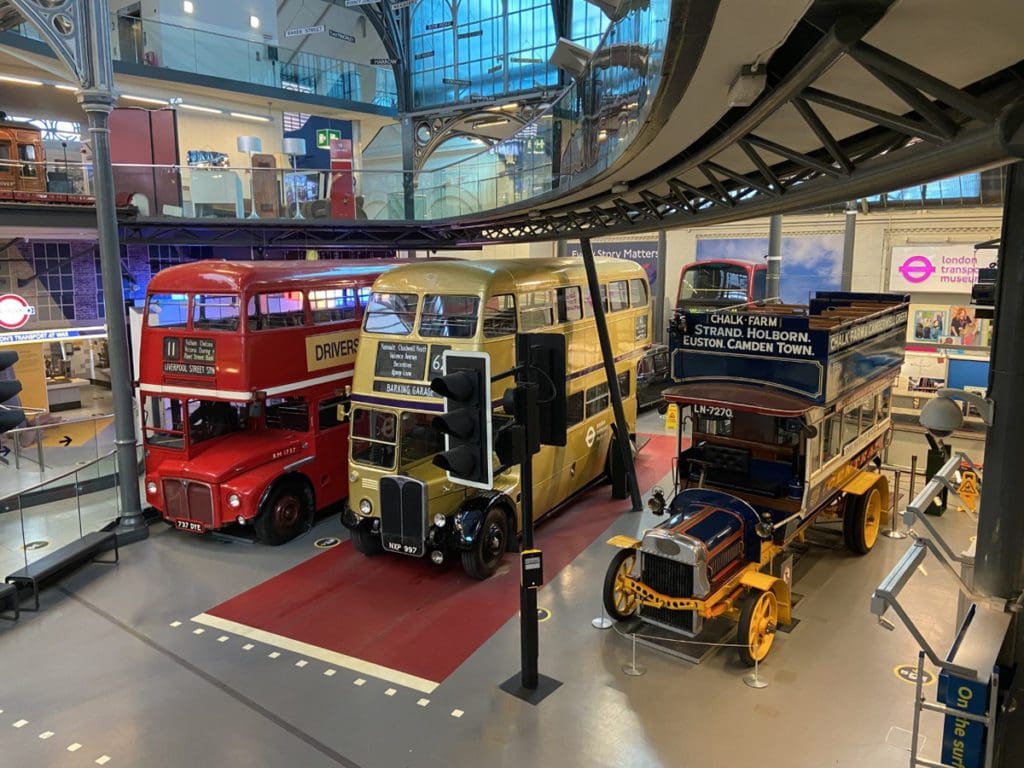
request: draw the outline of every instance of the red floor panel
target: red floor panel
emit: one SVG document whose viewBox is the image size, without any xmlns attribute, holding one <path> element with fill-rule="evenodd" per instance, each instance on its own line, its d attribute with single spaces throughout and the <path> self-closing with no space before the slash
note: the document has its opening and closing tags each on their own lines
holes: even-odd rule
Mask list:
<svg viewBox="0 0 1024 768">
<path fill-rule="evenodd" d="M 439 568 L 421 560 L 387 555 L 365 559 L 346 542 L 213 608 L 207 613 L 440 683 L 518 611 L 518 570 L 514 557 L 506 556 L 507 569 L 484 583 L 467 578 L 455 560 Z M 629 503 L 610 499 L 609 486 L 603 484 L 591 490 L 566 511 L 537 527 L 536 540 L 545 555 L 546 581 L 550 581 L 622 513 Z M 675 448 L 674 436 L 654 435 L 638 456 L 637 467 L 641 489 L 647 490 L 668 471 Z"/>
</svg>

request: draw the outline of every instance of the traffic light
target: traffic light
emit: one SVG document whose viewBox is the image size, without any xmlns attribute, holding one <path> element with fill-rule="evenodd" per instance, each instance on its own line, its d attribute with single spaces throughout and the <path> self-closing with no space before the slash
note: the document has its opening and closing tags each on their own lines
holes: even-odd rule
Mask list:
<svg viewBox="0 0 1024 768">
<path fill-rule="evenodd" d="M 460 484 L 483 489 L 493 488 L 491 403 L 490 398 L 490 363 L 488 354 L 481 352 L 458 352 L 447 350 L 443 354 L 444 375 L 431 380 L 431 389 L 445 398 L 445 413 L 434 418 L 432 423 L 434 428 L 446 435 L 446 450 L 434 456 L 433 463 L 446 471 L 449 480 Z"/>
<path fill-rule="evenodd" d="M 539 443 L 544 445 L 565 446 L 567 442 L 566 351 L 565 335 L 546 333 L 524 333 L 517 336 L 517 359 L 524 368 L 520 382 L 536 384 L 538 390 L 536 403 Z"/>
<path fill-rule="evenodd" d="M 17 405 L 6 405 L 5 403 L 19 394 L 22 389 L 22 384 L 14 376 L 13 366 L 18 360 L 18 352 L 10 351 L 2 351 L 0 355 L 0 433 L 16 428 L 25 421 L 25 414 L 22 408 Z"/>
</svg>

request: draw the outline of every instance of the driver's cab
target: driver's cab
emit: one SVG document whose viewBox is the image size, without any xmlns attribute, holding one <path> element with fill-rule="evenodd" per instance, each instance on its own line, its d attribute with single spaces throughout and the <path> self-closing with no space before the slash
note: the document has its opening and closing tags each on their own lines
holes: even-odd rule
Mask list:
<svg viewBox="0 0 1024 768">
<path fill-rule="evenodd" d="M 745 410 L 732 403 L 727 406 L 690 402 L 691 446 L 679 454 L 679 483 L 682 488 L 701 487 L 721 489 L 758 506 L 787 510 L 798 509 L 802 499 L 806 475 L 807 439 L 815 434 L 814 428 L 807 423 L 805 414 L 787 412 L 781 413 L 755 409 Z"/>
</svg>

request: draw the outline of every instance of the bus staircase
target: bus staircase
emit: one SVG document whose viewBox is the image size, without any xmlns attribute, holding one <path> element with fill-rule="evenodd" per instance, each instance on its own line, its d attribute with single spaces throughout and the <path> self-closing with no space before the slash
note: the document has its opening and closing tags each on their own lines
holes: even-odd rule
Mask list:
<svg viewBox="0 0 1024 768">
<path fill-rule="evenodd" d="M 959 499 L 957 477 L 965 464 L 981 478 L 981 473 L 965 454 L 958 453 L 949 459 L 905 509 L 903 517 L 913 544 L 871 596 L 871 610 L 885 629 L 894 630 L 896 624 L 885 616 L 891 610 L 913 636 L 920 648 L 914 679 L 915 694 L 909 768 L 954 768 L 965 766 L 992 768 L 995 726 L 998 709 L 1000 674 L 997 658 L 1013 614 L 1021 609 L 1020 602 L 979 594 L 973 589 L 974 545 L 958 556 L 935 528 L 926 512 L 941 493 L 947 492 Z M 899 595 L 930 552 L 954 579 L 960 593 L 954 638 L 946 654 L 941 657 L 899 601 Z M 939 713 L 944 717 L 940 761 L 919 756 L 921 717 L 924 712 Z M 940 671 L 935 702 L 928 701 L 924 694 L 927 660 Z M 912 526 L 919 523 L 928 535 L 920 535 Z"/>
<path fill-rule="evenodd" d="M 115 564 L 118 560 L 118 542 L 114 530 L 119 518 L 119 478 L 116 471 L 116 450 L 82 462 L 41 482 L 0 496 L 0 573 L 8 572 L 0 589 L 0 617 L 18 621 L 22 599 L 31 596 L 33 603 L 32 610 L 40 610 L 40 588 L 47 582 L 66 573 L 74 567 L 89 561 Z M 112 551 L 113 558 L 99 559 L 102 555 Z"/>
</svg>

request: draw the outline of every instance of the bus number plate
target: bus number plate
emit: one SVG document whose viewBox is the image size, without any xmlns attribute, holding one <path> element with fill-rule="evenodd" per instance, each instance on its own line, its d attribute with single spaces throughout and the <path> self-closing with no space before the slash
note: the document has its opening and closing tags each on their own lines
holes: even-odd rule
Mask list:
<svg viewBox="0 0 1024 768">
<path fill-rule="evenodd" d="M 400 541 L 386 541 L 385 544 L 388 550 L 391 551 L 412 556 L 420 556 L 424 553 L 424 549 L 421 547 L 413 545 L 405 544 Z"/>
<path fill-rule="evenodd" d="M 709 419 L 733 419 L 733 411 L 728 408 L 695 404 L 693 410 L 694 415 Z"/>
<path fill-rule="evenodd" d="M 175 525 L 178 530 L 194 533 L 203 533 L 204 529 L 202 523 L 181 519 L 175 519 Z"/>
</svg>

